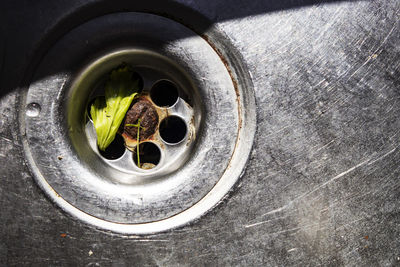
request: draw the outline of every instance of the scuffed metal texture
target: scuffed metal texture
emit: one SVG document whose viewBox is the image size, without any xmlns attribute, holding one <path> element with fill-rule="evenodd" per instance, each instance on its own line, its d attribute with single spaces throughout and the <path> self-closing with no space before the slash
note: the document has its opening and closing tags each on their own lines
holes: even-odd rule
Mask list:
<svg viewBox="0 0 400 267">
<path fill-rule="evenodd" d="M 2 50 L 0 117 L 0 200 L 1 206 L 0 227 L 0 263 L 9 266 L 17 265 L 88 266 L 151 266 L 310 265 L 395 265 L 400 263 L 399 163 L 400 97 L 400 1 L 382 1 L 334 2 L 312 5 L 311 1 L 297 1 L 289 7 L 266 8 L 256 3 L 245 5 L 243 1 L 213 4 L 208 1 L 185 1 L 184 5 L 190 6 L 214 22 L 214 26 L 226 33 L 247 64 L 252 77 L 257 99 L 258 126 L 254 148 L 247 169 L 238 186 L 223 203 L 193 224 L 170 232 L 144 237 L 114 235 L 93 229 L 67 216 L 52 204 L 37 187 L 24 163 L 22 149 L 18 135 L 17 115 L 18 87 L 26 62 L 40 38 L 39 34 L 47 30 L 64 14 L 70 13 L 79 6 L 87 4 L 79 1 L 45 2 L 10 4 L 4 2 L 9 14 L 1 17 L 9 22 L 2 24 L 3 30 L 0 43 Z"/>
</svg>

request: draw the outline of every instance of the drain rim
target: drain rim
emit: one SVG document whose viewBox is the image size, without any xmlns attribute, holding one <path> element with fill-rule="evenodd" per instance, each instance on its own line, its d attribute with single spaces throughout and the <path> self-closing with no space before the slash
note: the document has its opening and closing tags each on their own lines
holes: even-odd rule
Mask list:
<svg viewBox="0 0 400 267">
<path fill-rule="evenodd" d="M 234 48 L 231 48 L 229 59 L 224 57 L 230 71 L 239 96 L 238 101 L 240 116 L 240 124 L 233 154 L 225 171 L 211 190 L 200 200 L 188 209 L 170 217 L 157 221 L 145 223 L 128 224 L 112 222 L 98 218 L 76 208 L 58 194 L 41 174 L 40 170 L 36 165 L 29 146 L 26 136 L 23 136 L 24 150 L 29 163 L 28 164 L 35 174 L 34 176 L 40 186 L 54 202 L 58 204 L 62 209 L 84 221 L 97 227 L 121 233 L 128 233 L 145 234 L 163 231 L 183 225 L 201 216 L 212 208 L 221 201 L 226 194 L 230 191 L 243 172 L 246 163 L 249 156 L 254 137 L 256 125 L 255 114 L 255 99 L 249 75 L 245 70 L 240 59 L 240 55 L 233 52 Z M 21 101 L 22 105 L 20 116 L 21 116 L 21 132 L 25 133 L 24 116 L 24 110 L 26 101 Z M 219 32 L 213 33 L 219 38 L 212 38 L 213 31 L 209 33 L 209 40 L 215 40 L 215 44 L 221 45 L 222 40 Z"/>
</svg>

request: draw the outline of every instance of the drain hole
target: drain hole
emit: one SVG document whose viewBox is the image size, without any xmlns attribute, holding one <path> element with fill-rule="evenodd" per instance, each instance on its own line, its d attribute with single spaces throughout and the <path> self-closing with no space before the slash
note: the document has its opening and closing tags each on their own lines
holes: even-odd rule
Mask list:
<svg viewBox="0 0 400 267">
<path fill-rule="evenodd" d="M 87 107 L 87 111 L 88 117 L 91 121 L 93 121 L 91 115 L 90 111 L 91 109 L 92 104 L 94 104 L 94 102 L 95 102 L 97 98 L 101 98 L 102 103 L 105 103 L 105 96 L 99 96 L 97 97 L 92 99 L 89 103 Z"/>
<path fill-rule="evenodd" d="M 140 166 L 139 166 L 138 161 L 137 152 L 137 148 L 134 149 L 133 158 L 136 165 L 141 168 L 144 169 L 151 169 L 155 167 L 156 167 L 159 162 L 161 157 L 161 153 L 159 148 L 155 144 L 148 142 L 144 142 L 139 145 L 139 154 Z"/>
<path fill-rule="evenodd" d="M 160 125 L 160 130 L 159 130 L 161 138 L 166 142 L 169 143 L 174 144 L 178 143 L 183 140 L 186 135 L 187 131 L 187 127 L 185 122 L 179 117 L 175 116 L 169 116 L 162 121 Z"/>
<path fill-rule="evenodd" d="M 138 88 L 138 93 L 141 93 L 143 89 L 144 85 L 143 79 L 138 73 L 134 72 L 132 75 L 132 79 L 134 82 L 137 78 L 138 81 L 138 85 L 139 89 Z"/>
<path fill-rule="evenodd" d="M 105 151 L 102 151 L 99 149 L 100 154 L 105 158 L 110 160 L 114 160 L 119 158 L 124 154 L 125 150 L 125 145 L 123 137 L 118 134 L 115 137 L 114 141 L 107 147 Z"/>
<path fill-rule="evenodd" d="M 152 100 L 157 106 L 164 107 L 169 107 L 175 104 L 178 98 L 178 91 L 175 85 L 171 82 L 166 80 L 163 80 L 158 82 L 151 88 L 150 95 Z"/>
</svg>

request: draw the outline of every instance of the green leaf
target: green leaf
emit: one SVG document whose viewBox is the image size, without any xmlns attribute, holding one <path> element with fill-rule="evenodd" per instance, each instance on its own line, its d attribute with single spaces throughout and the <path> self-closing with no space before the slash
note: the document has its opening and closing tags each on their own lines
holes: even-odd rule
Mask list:
<svg viewBox="0 0 400 267">
<path fill-rule="evenodd" d="M 91 107 L 90 113 L 96 130 L 97 138 L 97 142 L 99 149 L 104 151 L 111 143 L 114 139 L 119 128 L 131 103 L 139 90 L 139 79 L 132 80 L 132 76 L 133 72 L 126 66 L 124 66 L 112 71 L 109 78 L 106 82 L 105 87 L 105 99 L 97 98 Z"/>
</svg>

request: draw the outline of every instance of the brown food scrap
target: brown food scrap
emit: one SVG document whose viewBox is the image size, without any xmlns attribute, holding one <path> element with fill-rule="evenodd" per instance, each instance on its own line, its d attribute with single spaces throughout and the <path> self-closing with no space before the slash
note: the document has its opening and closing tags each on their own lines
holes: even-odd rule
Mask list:
<svg viewBox="0 0 400 267">
<path fill-rule="evenodd" d="M 140 125 L 141 127 L 139 133 L 139 140 L 143 140 L 147 139 L 155 133 L 159 120 L 158 115 L 156 110 L 153 106 L 151 102 L 144 97 L 140 97 L 136 102 L 129 110 L 126 115 L 123 132 L 133 139 L 137 139 L 137 127 L 133 126 L 126 126 L 126 124 L 137 124 L 139 119 L 141 120 Z"/>
</svg>

